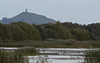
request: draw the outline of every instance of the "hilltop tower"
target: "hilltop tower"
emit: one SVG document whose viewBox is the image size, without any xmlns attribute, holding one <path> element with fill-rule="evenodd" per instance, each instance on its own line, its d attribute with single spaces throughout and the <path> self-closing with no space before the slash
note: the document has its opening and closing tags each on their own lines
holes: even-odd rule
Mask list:
<svg viewBox="0 0 100 63">
<path fill-rule="evenodd" d="M 26 8 L 25 11 L 26 12 L 28 12 Z"/>
</svg>

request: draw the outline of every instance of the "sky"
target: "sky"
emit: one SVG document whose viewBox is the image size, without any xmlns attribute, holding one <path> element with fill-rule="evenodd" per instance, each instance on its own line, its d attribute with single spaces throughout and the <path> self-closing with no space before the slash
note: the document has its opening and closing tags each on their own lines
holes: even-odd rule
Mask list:
<svg viewBox="0 0 100 63">
<path fill-rule="evenodd" d="M 46 17 L 51 18 L 57 21 L 60 20 L 58 21 L 65 22 L 70 22 L 82 24 L 87 24 L 96 23 L 100 23 L 100 0 L 0 0 L 0 20 L 4 17 L 10 18 L 19 14 L 24 11 L 25 11 L 26 7 L 28 10 L 28 12 L 34 13 L 46 16 Z"/>
</svg>

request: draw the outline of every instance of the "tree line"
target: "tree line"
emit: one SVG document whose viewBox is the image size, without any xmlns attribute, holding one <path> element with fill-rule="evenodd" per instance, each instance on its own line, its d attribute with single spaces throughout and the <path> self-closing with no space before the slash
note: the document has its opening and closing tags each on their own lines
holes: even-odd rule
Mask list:
<svg viewBox="0 0 100 63">
<path fill-rule="evenodd" d="M 13 40 L 17 41 L 30 40 L 40 40 L 55 39 L 64 39 L 62 40 L 69 39 L 73 39 L 82 41 L 87 40 L 95 40 L 95 37 L 99 37 L 100 35 L 100 26 L 99 28 L 100 24 L 99 23 L 97 24 L 98 23 L 94 24 L 90 24 L 86 26 L 87 25 L 81 25 L 74 23 L 76 24 L 65 22 L 67 23 L 62 23 L 58 22 L 54 24 L 52 23 L 45 24 L 39 25 L 31 24 L 33 25 L 28 24 L 24 22 L 16 22 L 18 23 L 5 24 L 1 24 L 0 22 L 0 38 L 1 42 L 3 40 Z"/>
<path fill-rule="evenodd" d="M 77 24 L 77 23 L 68 22 L 65 22 L 61 24 L 67 28 L 80 28 L 88 31 L 95 35 L 95 38 L 93 39 L 100 40 L 100 23 L 94 23 L 86 25 Z"/>
</svg>

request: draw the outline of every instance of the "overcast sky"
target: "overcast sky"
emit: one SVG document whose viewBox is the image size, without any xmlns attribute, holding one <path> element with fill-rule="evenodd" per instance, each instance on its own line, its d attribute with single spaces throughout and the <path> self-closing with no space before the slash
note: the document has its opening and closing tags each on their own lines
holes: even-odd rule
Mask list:
<svg viewBox="0 0 100 63">
<path fill-rule="evenodd" d="M 10 18 L 22 12 L 27 8 L 29 12 L 35 13 L 46 16 L 53 19 L 58 21 L 59 19 L 62 22 L 71 22 L 75 23 L 84 24 L 96 23 L 96 22 L 100 23 L 100 0 L 0 0 L 0 21 L 3 17 L 7 17 Z"/>
</svg>

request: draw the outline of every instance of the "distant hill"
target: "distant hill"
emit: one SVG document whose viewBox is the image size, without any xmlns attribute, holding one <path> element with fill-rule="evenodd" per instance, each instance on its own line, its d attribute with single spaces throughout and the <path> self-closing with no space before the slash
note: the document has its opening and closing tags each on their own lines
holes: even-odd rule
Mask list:
<svg viewBox="0 0 100 63">
<path fill-rule="evenodd" d="M 39 14 L 31 13 L 26 11 L 24 12 L 23 12 L 14 17 L 10 18 L 4 18 L 1 20 L 0 21 L 2 24 L 9 24 L 13 22 L 25 22 L 29 24 L 41 24 L 52 23 L 56 23 L 56 21 L 52 19 L 46 17 L 42 15 L 37 15 Z"/>
</svg>

